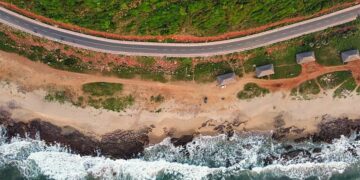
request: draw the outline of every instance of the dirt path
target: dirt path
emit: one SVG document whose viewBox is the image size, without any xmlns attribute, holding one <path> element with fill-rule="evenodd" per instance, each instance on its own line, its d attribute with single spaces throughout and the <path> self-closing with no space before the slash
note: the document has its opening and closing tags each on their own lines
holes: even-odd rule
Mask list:
<svg viewBox="0 0 360 180">
<path fill-rule="evenodd" d="M 273 91 L 286 90 L 290 90 L 295 87 L 308 80 L 313 79 L 323 74 L 338 71 L 351 70 L 355 78 L 359 83 L 360 79 L 360 61 L 351 62 L 345 65 L 337 66 L 325 67 L 315 63 L 309 63 L 302 66 L 302 71 L 300 75 L 294 78 L 273 80 L 258 79 L 254 78 L 252 74 L 247 75 L 225 89 L 216 88 L 216 83 L 200 84 L 192 82 L 174 82 L 164 83 L 134 79 L 121 79 L 114 77 L 109 77 L 98 75 L 83 74 L 63 71 L 54 69 L 44 64 L 31 61 L 15 54 L 0 52 L 0 77 L 19 82 L 21 84 L 30 89 L 45 88 L 51 86 L 57 86 L 70 87 L 76 91 L 81 89 L 81 85 L 85 83 L 101 81 L 108 82 L 121 83 L 126 85 L 125 91 L 129 92 L 136 92 L 143 97 L 149 97 L 157 93 L 163 94 L 175 99 L 183 101 L 188 101 L 193 104 L 196 98 L 196 103 L 201 102 L 202 97 L 207 96 L 217 100 L 224 98 L 234 99 L 237 92 L 247 83 L 252 82 L 256 83 Z"/>
</svg>

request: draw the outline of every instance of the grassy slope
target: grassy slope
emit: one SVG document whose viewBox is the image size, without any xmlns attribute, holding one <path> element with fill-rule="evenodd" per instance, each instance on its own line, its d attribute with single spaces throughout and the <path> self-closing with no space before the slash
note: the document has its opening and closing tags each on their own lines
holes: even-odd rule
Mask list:
<svg viewBox="0 0 360 180">
<path fill-rule="evenodd" d="M 4 0 L 19 6 L 30 10 L 34 12 L 63 22 L 67 22 L 97 30 L 127 34 L 145 35 L 185 34 L 189 34 L 201 36 L 210 35 L 214 35 L 236 30 L 246 29 L 288 18 L 315 13 L 322 9 L 341 3 L 352 1 L 350 0 L 290 0 L 223 0 L 219 1 L 199 0 L 174 0 L 170 1 L 166 0 L 145 0 L 141 1 L 125 0 L 120 1 L 108 0 L 21 0 Z"/>
</svg>

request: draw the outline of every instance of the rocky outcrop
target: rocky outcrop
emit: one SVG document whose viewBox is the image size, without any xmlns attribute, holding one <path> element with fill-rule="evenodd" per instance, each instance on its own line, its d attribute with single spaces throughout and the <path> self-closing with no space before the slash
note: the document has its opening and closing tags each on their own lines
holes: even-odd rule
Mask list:
<svg viewBox="0 0 360 180">
<path fill-rule="evenodd" d="M 297 157 L 311 157 L 311 153 L 309 151 L 302 149 L 295 149 L 297 150 L 293 150 L 283 153 L 281 156 L 281 158 L 283 158 L 287 160 L 289 160 L 293 159 Z"/>
<path fill-rule="evenodd" d="M 319 132 L 313 135 L 312 138 L 314 142 L 324 142 L 331 143 L 333 139 L 336 139 L 341 137 L 342 135 L 348 137 L 354 131 L 359 131 L 360 129 L 360 120 L 351 120 L 347 118 L 344 118 L 340 119 L 335 119 L 331 120 L 325 119 L 319 124 Z"/>
<path fill-rule="evenodd" d="M 177 147 L 178 146 L 184 146 L 188 143 L 192 141 L 194 137 L 194 135 L 184 135 L 178 138 L 171 138 L 171 143 L 173 143 L 173 145 Z"/>
<path fill-rule="evenodd" d="M 118 158 L 129 158 L 133 157 L 138 154 L 143 152 L 144 148 L 144 146 L 148 144 L 149 142 L 148 133 L 151 129 L 145 129 L 137 132 L 133 131 L 125 131 L 119 130 L 103 135 L 100 142 L 100 147 L 102 154 Z"/>
<path fill-rule="evenodd" d="M 284 127 L 282 126 L 277 128 L 274 132 L 272 136 L 273 140 L 285 140 L 290 138 L 295 136 L 298 137 L 293 140 L 296 142 L 300 142 L 311 139 L 314 142 L 324 142 L 331 143 L 333 139 L 340 138 L 342 135 L 348 137 L 351 133 L 355 131 L 360 132 L 360 120 L 353 120 L 346 118 L 338 118 L 336 119 L 324 116 L 322 121 L 318 126 L 319 131 L 314 134 L 303 134 L 304 129 L 300 129 L 294 126 L 288 127 Z"/>
<path fill-rule="evenodd" d="M 16 121 L 11 118 L 11 113 L 4 110 L 0 110 L 0 124 L 4 126 L 7 130 L 7 135 L 9 139 L 18 135 L 21 137 L 27 136 L 31 138 L 36 138 L 37 134 L 39 135 L 41 139 L 50 144 L 54 143 L 58 143 L 71 148 L 71 150 L 82 155 L 97 155 L 99 152 L 103 155 L 114 158 L 122 158 L 127 159 L 135 156 L 142 152 L 149 141 L 148 134 L 151 129 L 146 129 L 139 131 L 125 131 L 119 130 L 101 136 L 100 139 L 84 134 L 77 130 L 69 126 L 59 127 L 48 122 L 43 121 L 40 119 L 34 119 L 26 123 L 20 121 Z"/>
</svg>

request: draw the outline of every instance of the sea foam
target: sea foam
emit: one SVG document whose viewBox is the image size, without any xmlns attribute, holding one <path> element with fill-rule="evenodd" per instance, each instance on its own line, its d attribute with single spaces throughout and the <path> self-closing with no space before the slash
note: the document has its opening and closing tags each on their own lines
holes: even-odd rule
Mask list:
<svg viewBox="0 0 360 180">
<path fill-rule="evenodd" d="M 25 178 L 35 178 L 40 175 L 53 179 L 84 179 L 91 177 L 102 179 L 203 179 L 242 178 L 263 179 L 281 177 L 285 176 L 296 179 L 302 179 L 313 176 L 327 179 L 336 174 L 341 174 L 349 167 L 359 162 L 359 157 L 353 154 L 360 152 L 360 143 L 355 140 L 355 136 L 336 139 L 332 144 L 322 143 L 315 144 L 310 142 L 297 143 L 272 141 L 269 135 L 258 135 L 254 134 L 242 135 L 236 135 L 230 138 L 224 135 L 214 136 L 198 136 L 184 147 L 176 147 L 170 143 L 170 139 L 166 139 L 160 143 L 146 148 L 143 155 L 130 160 L 116 159 L 111 159 L 101 156 L 96 157 L 82 156 L 72 153 L 68 149 L 57 144 L 49 145 L 38 139 L 22 138 L 16 137 L 9 141 L 5 141 L 5 133 L 0 133 L 0 168 L 15 166 Z M 291 159 L 284 158 L 281 154 L 286 153 L 283 146 L 291 144 L 295 149 L 311 150 L 316 147 L 321 148 L 321 152 L 311 154 L 311 157 L 301 156 Z M 273 162 L 269 165 L 264 164 L 264 159 L 270 155 L 274 158 Z"/>
</svg>

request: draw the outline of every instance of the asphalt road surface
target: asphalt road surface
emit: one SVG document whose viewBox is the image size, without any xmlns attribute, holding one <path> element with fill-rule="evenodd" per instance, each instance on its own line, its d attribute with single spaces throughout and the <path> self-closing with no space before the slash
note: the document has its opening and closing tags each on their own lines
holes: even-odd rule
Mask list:
<svg viewBox="0 0 360 180">
<path fill-rule="evenodd" d="M 82 48 L 103 52 L 118 54 L 132 55 L 155 56 L 184 57 L 209 56 L 225 54 L 234 52 L 238 52 L 264 46 L 278 42 L 290 39 L 338 25 L 354 20 L 360 13 L 360 5 L 359 5 L 330 14 L 273 30 L 245 37 L 228 40 L 206 43 L 164 43 L 138 42 L 113 40 L 86 35 L 62 29 L 39 22 L 10 11 L 4 8 L 0 7 L 0 22 L 29 33 L 66 44 Z"/>
</svg>

